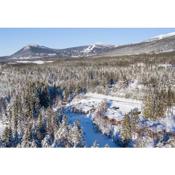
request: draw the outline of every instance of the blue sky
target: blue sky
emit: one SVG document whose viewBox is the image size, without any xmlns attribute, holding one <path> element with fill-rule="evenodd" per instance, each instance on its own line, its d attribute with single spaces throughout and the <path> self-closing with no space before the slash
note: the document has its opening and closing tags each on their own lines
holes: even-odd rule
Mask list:
<svg viewBox="0 0 175 175">
<path fill-rule="evenodd" d="M 129 28 L 125 29 L 119 28 L 114 29 L 106 28 L 102 29 L 94 28 L 88 28 L 90 29 L 82 28 L 39 28 L 41 29 L 33 28 L 7 28 L 9 29 L 4 28 L 0 28 L 0 56 L 9 55 L 15 52 L 24 46 L 30 44 L 37 44 L 42 45 L 53 48 L 63 48 L 89 44 L 98 43 L 113 44 L 118 45 L 137 42 L 147 39 L 156 35 L 169 33 L 170 32 L 175 32 L 175 29 L 161 28 L 158 29 L 154 28 Z"/>
</svg>

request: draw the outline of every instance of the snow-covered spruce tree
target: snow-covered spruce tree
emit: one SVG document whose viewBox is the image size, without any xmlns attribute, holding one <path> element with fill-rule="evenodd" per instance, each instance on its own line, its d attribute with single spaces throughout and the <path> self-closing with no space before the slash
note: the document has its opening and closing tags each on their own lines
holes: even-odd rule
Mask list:
<svg viewBox="0 0 175 175">
<path fill-rule="evenodd" d="M 148 118 L 155 120 L 158 119 L 162 117 L 164 117 L 165 113 L 167 109 L 166 98 L 165 100 L 166 95 L 166 91 L 164 90 L 160 90 L 156 87 L 152 88 L 150 88 L 146 95 L 145 94 L 144 101 L 144 105 L 143 112 L 145 117 Z"/>
<path fill-rule="evenodd" d="M 80 127 L 80 125 L 78 121 L 72 124 L 73 125 L 67 123 L 67 118 L 65 115 L 57 128 L 54 133 L 54 140 L 52 146 L 53 147 L 83 147 L 84 145 L 84 140 L 82 131 Z M 44 144 L 47 146 L 51 143 L 51 137 L 46 137 L 43 143 Z"/>
<path fill-rule="evenodd" d="M 44 123 L 43 117 L 41 113 L 39 113 L 37 125 L 36 131 L 35 135 L 36 133 L 36 138 L 40 145 L 41 145 L 41 143 L 45 136 L 46 132 L 45 126 Z"/>
<path fill-rule="evenodd" d="M 11 127 L 6 127 L 2 135 L 2 142 L 5 147 L 12 147 L 13 145 L 13 136 Z"/>
<path fill-rule="evenodd" d="M 55 114 L 53 110 L 49 107 L 50 108 L 47 108 L 45 115 L 46 130 L 47 134 L 48 134 L 52 137 L 54 136 L 54 132 L 57 128 L 59 124 L 59 121 L 57 121 L 57 114 Z"/>
<path fill-rule="evenodd" d="M 0 139 L 0 148 L 1 148 L 5 147 L 3 143 L 1 137 Z"/>
<path fill-rule="evenodd" d="M 137 109 L 133 109 L 135 110 L 131 110 L 129 113 L 125 114 L 124 119 L 122 123 L 121 134 L 121 146 L 127 147 L 128 146 L 134 146 L 134 142 L 136 141 L 138 135 L 137 131 L 138 133 L 138 125 L 139 117 L 139 113 Z"/>
<path fill-rule="evenodd" d="M 139 137 L 136 143 L 136 147 L 140 148 L 151 147 L 155 147 L 154 140 L 153 138 L 148 135 L 144 135 L 141 137 Z"/>
<path fill-rule="evenodd" d="M 44 139 L 42 141 L 42 147 L 47 148 L 51 147 L 53 142 L 53 138 L 49 135 L 46 135 Z"/>
<path fill-rule="evenodd" d="M 104 113 L 106 109 L 105 105 L 106 106 L 105 102 L 106 103 L 105 101 L 102 101 L 97 107 L 94 113 L 93 118 L 98 117 Z"/>
<path fill-rule="evenodd" d="M 29 147 L 31 147 L 32 140 L 32 136 L 31 127 L 29 124 L 28 127 L 25 129 L 24 134 L 22 138 L 21 145 L 22 148 Z"/>
<path fill-rule="evenodd" d="M 93 122 L 103 134 L 109 135 L 111 131 L 111 125 L 108 119 L 106 118 L 105 113 L 107 110 L 107 103 L 106 101 L 102 101 L 97 108 L 94 113 L 93 118 Z"/>
<path fill-rule="evenodd" d="M 122 145 L 120 145 L 125 147 L 129 146 L 130 143 L 132 139 L 132 135 L 131 120 L 129 114 L 126 114 L 123 121 L 122 125 L 121 136 Z"/>
<path fill-rule="evenodd" d="M 81 130 L 79 121 L 77 121 L 72 124 L 74 125 L 70 127 L 69 131 L 68 140 L 71 145 L 71 147 L 82 147 L 84 143 L 83 142 L 83 135 L 82 130 Z"/>
<path fill-rule="evenodd" d="M 32 148 L 37 148 L 38 146 L 35 140 L 33 139 L 30 146 Z"/>
<path fill-rule="evenodd" d="M 68 147 L 69 145 L 68 139 L 69 129 L 67 123 L 67 118 L 68 117 L 64 116 L 62 121 L 60 125 L 59 126 L 58 130 L 55 132 L 54 137 L 54 141 L 52 145 L 52 147 Z"/>
<path fill-rule="evenodd" d="M 175 92 L 173 91 L 171 86 L 168 86 L 168 88 L 166 96 L 166 102 L 168 110 L 169 113 L 173 112 L 172 108 L 175 103 Z"/>
</svg>

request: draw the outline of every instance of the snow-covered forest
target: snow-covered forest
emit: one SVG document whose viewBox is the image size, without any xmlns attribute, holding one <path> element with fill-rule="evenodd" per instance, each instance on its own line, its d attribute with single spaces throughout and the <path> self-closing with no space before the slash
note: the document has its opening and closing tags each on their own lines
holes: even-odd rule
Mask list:
<svg viewBox="0 0 175 175">
<path fill-rule="evenodd" d="M 44 62 L 19 62 L 5 62 L 0 64 L 0 147 L 104 147 L 175 147 L 175 56 L 172 54 L 163 54 L 144 55 L 113 57 L 95 58 L 88 58 L 60 59 Z"/>
</svg>

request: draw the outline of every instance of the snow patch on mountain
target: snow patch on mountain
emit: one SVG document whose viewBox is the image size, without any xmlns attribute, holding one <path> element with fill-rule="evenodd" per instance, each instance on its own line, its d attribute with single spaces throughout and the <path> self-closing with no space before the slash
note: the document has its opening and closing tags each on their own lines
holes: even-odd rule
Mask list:
<svg viewBox="0 0 175 175">
<path fill-rule="evenodd" d="M 43 46 L 36 44 L 30 44 L 26 46 L 22 49 L 27 50 L 33 47 L 38 48 L 44 49 L 48 49 L 48 47 Z"/>
<path fill-rule="evenodd" d="M 175 36 L 175 32 L 170 32 L 172 33 L 163 34 L 155 36 L 145 41 L 149 42 L 159 40 L 173 36 Z"/>
<path fill-rule="evenodd" d="M 95 44 L 93 45 L 89 45 L 85 50 L 84 48 L 83 53 L 88 53 L 93 52 L 91 51 L 95 48 Z"/>
<path fill-rule="evenodd" d="M 81 52 L 86 53 L 91 53 L 96 49 L 108 49 L 116 47 L 115 45 L 101 44 L 94 44 L 90 45 Z"/>
</svg>

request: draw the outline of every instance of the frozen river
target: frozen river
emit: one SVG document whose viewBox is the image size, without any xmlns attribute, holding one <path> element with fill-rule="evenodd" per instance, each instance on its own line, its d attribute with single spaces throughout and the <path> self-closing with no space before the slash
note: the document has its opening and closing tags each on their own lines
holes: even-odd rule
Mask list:
<svg viewBox="0 0 175 175">
<path fill-rule="evenodd" d="M 110 147 L 117 147 L 117 146 L 110 137 L 107 136 L 102 134 L 102 133 L 97 130 L 92 121 L 90 117 L 87 117 L 87 116 L 83 114 L 79 114 L 67 111 L 65 114 L 68 118 L 68 122 L 70 123 L 74 123 L 72 122 L 79 120 L 80 122 L 81 127 L 83 131 L 85 139 L 85 146 L 87 147 L 91 147 L 93 144 L 95 140 L 98 145 L 99 147 L 103 147 L 107 144 Z"/>
</svg>

